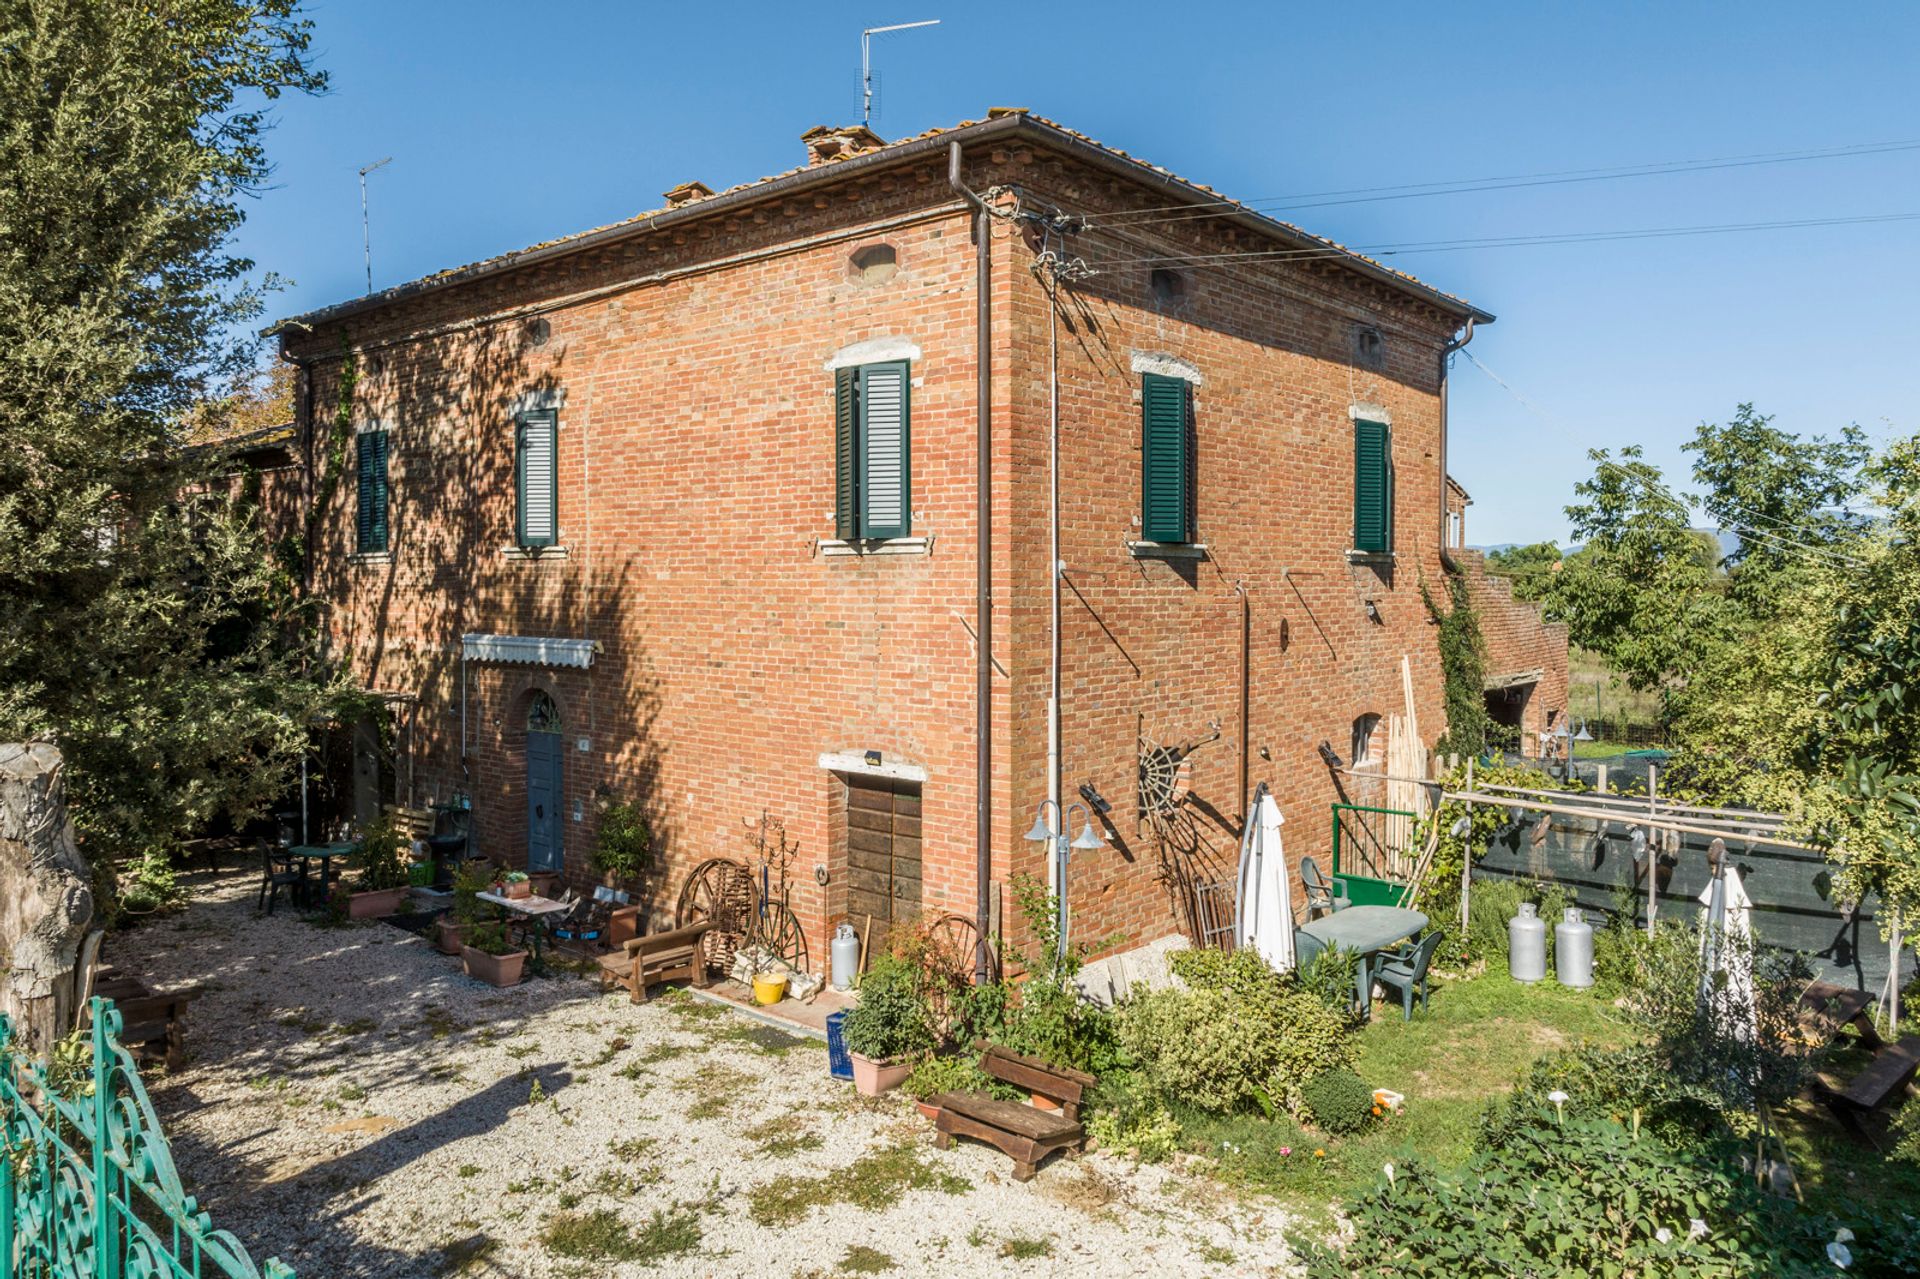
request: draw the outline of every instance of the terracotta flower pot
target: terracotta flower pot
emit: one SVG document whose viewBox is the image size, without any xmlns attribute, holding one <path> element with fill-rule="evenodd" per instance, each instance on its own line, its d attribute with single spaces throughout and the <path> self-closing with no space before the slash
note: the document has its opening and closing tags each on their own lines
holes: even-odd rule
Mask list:
<svg viewBox="0 0 1920 1279">
<path fill-rule="evenodd" d="M 857 1053 L 849 1052 L 857 1091 L 864 1095 L 878 1096 L 899 1086 L 912 1072 L 912 1061 L 897 1062 L 872 1059 Z"/>
<path fill-rule="evenodd" d="M 444 954 L 457 957 L 461 955 L 464 947 L 464 937 L 465 925 L 446 916 L 438 920 L 438 935 L 437 948 Z"/>
<path fill-rule="evenodd" d="M 504 883 L 501 895 L 510 899 L 523 899 L 532 896 L 533 886 L 531 880 L 521 880 Z"/>
<path fill-rule="evenodd" d="M 922 1117 L 931 1122 L 937 1120 L 942 1107 L 925 1100 L 917 1100 L 915 1104 Z"/>
<path fill-rule="evenodd" d="M 352 919 L 382 918 L 396 913 L 410 890 L 406 885 L 397 888 L 349 894 L 348 917 Z"/>
<path fill-rule="evenodd" d="M 508 987 L 518 984 L 522 979 L 527 952 L 521 951 L 496 956 L 464 945 L 461 952 L 464 970 L 467 975 L 497 987 Z"/>
<path fill-rule="evenodd" d="M 528 881 L 522 885 L 543 896 L 552 896 L 559 885 L 560 877 L 557 872 L 530 872 Z"/>
</svg>

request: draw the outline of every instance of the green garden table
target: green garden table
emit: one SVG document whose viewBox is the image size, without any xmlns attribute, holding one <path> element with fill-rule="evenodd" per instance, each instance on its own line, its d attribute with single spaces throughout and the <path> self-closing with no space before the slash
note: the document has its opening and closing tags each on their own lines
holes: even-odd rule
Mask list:
<svg viewBox="0 0 1920 1279">
<path fill-rule="evenodd" d="M 1378 952 L 1419 933 L 1429 925 L 1428 917 L 1421 912 L 1405 908 L 1375 905 L 1360 905 L 1337 911 L 1298 927 L 1295 939 L 1311 938 L 1313 952 L 1335 945 L 1361 953 L 1356 976 L 1356 987 L 1363 1015 L 1371 1015 L 1372 958 Z M 1301 955 L 1299 962 L 1303 965 L 1311 960 L 1312 955 Z"/>
<path fill-rule="evenodd" d="M 325 905 L 330 878 L 330 862 L 335 857 L 345 858 L 355 852 L 359 846 L 356 841 L 343 841 L 314 845 L 293 845 L 284 850 L 284 856 L 300 859 L 303 865 L 317 860 L 320 864 L 320 876 L 321 904 Z M 305 904 L 311 905 L 312 901 L 303 876 L 301 888 Z"/>
</svg>

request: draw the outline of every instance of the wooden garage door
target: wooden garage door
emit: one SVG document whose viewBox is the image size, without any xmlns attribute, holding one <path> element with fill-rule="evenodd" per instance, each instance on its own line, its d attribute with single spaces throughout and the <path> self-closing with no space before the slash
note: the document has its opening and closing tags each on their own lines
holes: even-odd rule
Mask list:
<svg viewBox="0 0 1920 1279">
<path fill-rule="evenodd" d="M 848 918 L 855 923 L 870 915 L 883 932 L 888 923 L 910 920 L 920 914 L 922 897 L 921 794 L 919 783 L 853 776 L 847 781 Z"/>
</svg>

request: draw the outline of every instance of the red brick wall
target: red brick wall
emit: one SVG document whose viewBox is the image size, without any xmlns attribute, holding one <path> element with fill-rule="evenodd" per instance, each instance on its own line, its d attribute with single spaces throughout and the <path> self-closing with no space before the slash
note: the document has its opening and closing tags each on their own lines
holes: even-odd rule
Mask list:
<svg viewBox="0 0 1920 1279">
<path fill-rule="evenodd" d="M 596 788 L 646 802 L 662 839 L 664 912 L 687 870 L 706 857 L 746 857 L 745 823 L 769 811 L 798 843 L 793 902 L 823 964 L 827 902 L 811 871 L 827 859 L 832 786 L 821 752 L 872 749 L 924 769 L 925 907 L 972 914 L 974 890 L 974 254 L 967 220 L 932 164 L 789 205 L 437 293 L 287 343 L 311 368 L 318 463 L 337 391 L 342 338 L 361 352 L 355 418 L 392 429 L 392 554 L 374 563 L 351 558 L 352 484 L 334 489 L 315 556 L 333 644 L 370 688 L 418 691 L 414 802 L 469 789 L 483 852 L 524 856 L 524 706 L 536 687 L 557 698 L 566 729 L 566 810 L 583 800 L 584 821 L 563 821 L 569 877 L 586 885 Z M 1184 838 L 1201 873 L 1230 873 L 1239 811 L 1240 594 L 1251 606 L 1250 780 L 1271 782 L 1288 819 L 1289 854 L 1324 853 L 1335 782 L 1314 749 L 1325 738 L 1344 756 L 1355 716 L 1401 710 L 1400 657 L 1410 657 L 1423 738 L 1442 732 L 1436 653 L 1417 584 L 1437 579 L 1437 351 L 1452 329 L 1441 313 L 1321 262 L 1195 273 L 1179 306 L 1155 306 L 1136 257 L 1157 244 L 1219 252 L 1220 236 L 1171 226 L 1075 242 L 1101 270 L 1066 300 L 1060 346 L 1063 483 L 1064 790 L 1092 781 L 1114 806 L 1109 848 L 1076 856 L 1072 877 L 1076 937 L 1145 941 L 1178 927 L 1159 848 L 1136 815 L 1137 733 L 1176 743 L 1219 721 L 1223 737 L 1195 753 Z M 993 248 L 996 658 L 994 879 L 1045 868 L 1039 847 L 1021 839 L 1045 790 L 1047 310 L 1027 240 L 999 223 Z M 917 343 L 912 404 L 914 533 L 933 537 L 932 554 L 830 559 L 815 544 L 832 533 L 832 352 L 876 336 Z M 1176 357 L 1197 366 L 1198 528 L 1210 554 L 1200 561 L 1137 560 L 1139 411 L 1133 351 Z M 512 559 L 512 404 L 536 389 L 565 395 L 559 412 L 561 558 Z M 1359 401 L 1391 412 L 1397 473 L 1395 563 L 1351 564 L 1351 405 Z M 1161 201 L 1017 147 L 969 162 L 975 188 L 1016 176 L 1031 193 L 1092 210 Z M 458 636 L 469 631 L 595 639 L 600 651 L 585 672 L 467 663 L 464 699 Z M 846 255 L 877 238 L 897 246 L 901 273 L 880 287 L 849 283 Z M 1361 319 L 1386 333 L 1385 369 L 1354 369 L 1350 328 Z M 534 346 L 527 308 L 541 305 L 552 332 Z"/>
<path fill-rule="evenodd" d="M 1483 553 L 1456 548 L 1452 553 L 1467 578 L 1487 649 L 1486 671 L 1489 676 L 1538 670 L 1544 672 L 1528 699 L 1522 725 L 1524 754 L 1539 755 L 1541 734 L 1559 726 L 1568 706 L 1568 635 L 1565 624 L 1544 622 L 1538 604 L 1513 600 L 1510 579 L 1488 573 Z"/>
</svg>

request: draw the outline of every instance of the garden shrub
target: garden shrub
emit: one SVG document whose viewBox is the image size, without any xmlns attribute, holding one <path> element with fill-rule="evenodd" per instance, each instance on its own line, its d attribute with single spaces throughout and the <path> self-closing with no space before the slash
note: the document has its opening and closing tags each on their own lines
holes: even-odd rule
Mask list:
<svg viewBox="0 0 1920 1279">
<path fill-rule="evenodd" d="M 1326 1007 L 1339 1015 L 1348 1024 L 1357 1026 L 1360 1016 L 1356 995 L 1359 952 L 1337 945 L 1322 948 L 1299 973 L 1300 983 Z"/>
<path fill-rule="evenodd" d="M 1090 949 L 1084 942 L 1063 949 L 1059 944 L 1057 898 L 1035 877 L 1017 873 L 1009 882 L 1036 949 L 1028 964 L 1027 980 L 1011 992 L 970 996 L 963 1007 L 962 1023 L 998 1019 L 998 1032 L 987 1037 L 1018 1053 L 1039 1058 L 1054 1066 L 1081 1070 L 1097 1077 L 1132 1064 L 1117 1036 L 1114 1015 L 1086 1001 L 1073 981 Z M 1118 936 L 1099 943 L 1104 946 L 1119 941 Z"/>
<path fill-rule="evenodd" d="M 964 1055 L 929 1055 L 920 1061 L 902 1085 L 902 1090 L 918 1101 L 944 1092 L 990 1091 L 995 1081 L 980 1070 L 974 1056 Z"/>
<path fill-rule="evenodd" d="M 1468 925 L 1463 948 L 1471 959 L 1485 959 L 1490 971 L 1505 975 L 1508 966 L 1509 924 L 1523 902 L 1535 902 L 1538 914 L 1546 925 L 1546 962 L 1549 975 L 1554 971 L 1554 927 L 1567 906 L 1576 904 L 1562 885 L 1489 878 L 1473 880 L 1469 901 Z"/>
<path fill-rule="evenodd" d="M 1500 1149 L 1515 1132 L 1529 1128 L 1540 1113 L 1556 1110 L 1550 1095 L 1563 1094 L 1557 1112 L 1574 1119 L 1610 1119 L 1633 1130 L 1647 1130 L 1671 1147 L 1694 1148 L 1729 1137 L 1732 1131 L 1718 1097 L 1710 1090 L 1691 1085 L 1676 1076 L 1661 1053 L 1646 1043 L 1611 1049 L 1584 1044 L 1536 1059 L 1511 1094 L 1489 1105 L 1481 1120 L 1481 1146 Z"/>
<path fill-rule="evenodd" d="M 1308 1080 L 1301 1088 L 1301 1102 L 1307 1118 L 1317 1127 L 1330 1134 L 1345 1135 L 1362 1131 L 1371 1125 L 1374 1105 L 1372 1091 L 1362 1079 L 1350 1069 L 1339 1068 L 1324 1071 Z"/>
<path fill-rule="evenodd" d="M 847 1011 L 843 1027 L 845 1042 L 849 1051 L 871 1059 L 886 1060 L 930 1051 L 937 1043 L 927 1003 L 918 989 L 914 968 L 891 956 L 880 956 L 860 981 L 860 1001 Z"/>
<path fill-rule="evenodd" d="M 1602 1275 L 1700 1279 L 1710 1276 L 1800 1277 L 1838 1274 L 1830 1249 L 1843 1223 L 1853 1232 L 1844 1245 L 1851 1274 L 1906 1275 L 1920 1245 L 1920 1224 L 1910 1217 L 1840 1222 L 1762 1193 L 1740 1169 L 1734 1147 L 1678 1149 L 1610 1120 L 1558 1119 L 1549 1109 L 1512 1128 L 1503 1146 L 1479 1153 L 1455 1174 L 1437 1172 L 1416 1158 L 1398 1163 L 1348 1209 L 1353 1231 L 1341 1251 L 1306 1238 L 1294 1240 L 1311 1279 L 1404 1279 L 1408 1276 Z"/>
<path fill-rule="evenodd" d="M 1140 1062 L 1146 1079 L 1164 1095 L 1207 1111 L 1230 1111 L 1256 1104 L 1267 1110 L 1298 1107 L 1301 1084 L 1330 1067 L 1351 1065 L 1354 1049 L 1345 1019 L 1296 981 L 1273 972 L 1255 951 L 1221 952 L 1194 950 L 1175 953 L 1172 967 L 1190 988 L 1144 992 L 1123 1005 L 1117 1017 L 1118 1042 Z"/>
<path fill-rule="evenodd" d="M 1182 1130 L 1157 1092 L 1139 1072 L 1117 1071 L 1100 1081 L 1086 1128 L 1094 1139 L 1107 1151 L 1128 1155 L 1141 1162 L 1158 1163 L 1171 1156 L 1178 1146 Z"/>
</svg>

